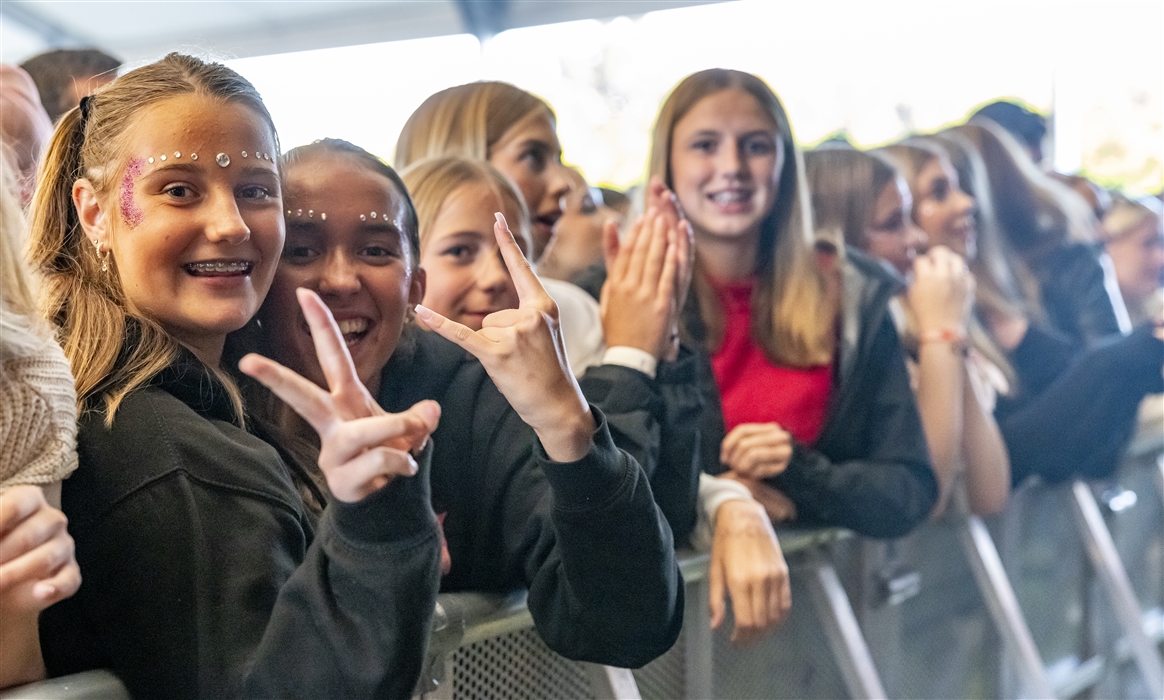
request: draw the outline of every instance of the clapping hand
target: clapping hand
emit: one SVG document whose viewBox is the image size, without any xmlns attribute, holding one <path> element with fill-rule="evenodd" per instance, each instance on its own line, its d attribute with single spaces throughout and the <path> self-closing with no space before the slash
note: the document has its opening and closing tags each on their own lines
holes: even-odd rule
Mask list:
<svg viewBox="0 0 1164 700">
<path fill-rule="evenodd" d="M 255 354 L 246 355 L 240 362 L 240 369 L 262 383 L 283 400 L 318 432 L 321 442 L 319 464 L 333 496 L 342 502 L 356 502 L 381 488 L 396 476 L 411 476 L 417 472 L 417 464 L 410 453 L 423 447 L 440 420 L 440 407 L 435 401 L 421 401 L 402 413 L 392 414 L 384 412 L 359 379 L 344 340 L 328 308 L 314 292 L 300 288 L 297 293 L 329 390 L 325 390 L 302 376 L 272 360 Z"/>
</svg>

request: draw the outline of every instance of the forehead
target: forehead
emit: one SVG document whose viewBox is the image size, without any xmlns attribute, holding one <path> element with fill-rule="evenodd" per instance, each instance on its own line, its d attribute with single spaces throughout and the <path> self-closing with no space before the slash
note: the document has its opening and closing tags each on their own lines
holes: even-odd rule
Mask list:
<svg viewBox="0 0 1164 700">
<path fill-rule="evenodd" d="M 327 211 L 333 209 L 349 209 L 363 213 L 393 209 L 395 215 L 401 213 L 402 197 L 395 184 L 384 175 L 374 171 L 350 156 L 329 153 L 309 156 L 288 164 L 285 169 L 285 197 L 288 203 L 293 201 L 319 203 L 318 210 Z"/>
<path fill-rule="evenodd" d="M 255 152 L 272 154 L 272 161 L 264 161 L 274 169 L 275 141 L 273 132 L 264 119 L 252 109 L 240 103 L 197 94 L 185 94 L 165 99 L 146 108 L 131 122 L 125 133 L 125 146 L 130 155 L 140 157 L 171 155 L 176 151 L 186 154 L 198 154 L 200 162 L 212 163 L 218 153 L 226 153 L 233 163 L 243 163 L 241 152 L 246 150 L 250 159 Z"/>
<path fill-rule="evenodd" d="M 737 132 L 762 130 L 777 131 L 778 127 L 774 119 L 750 93 L 734 88 L 729 88 L 709 94 L 697 101 L 675 125 L 675 131 L 685 133 L 708 130 Z"/>
<path fill-rule="evenodd" d="M 487 232 L 492 230 L 494 219 L 494 212 L 500 211 L 506 214 L 512 220 L 511 212 L 514 208 L 512 204 L 504 200 L 493 188 L 482 182 L 469 182 L 459 186 L 448 194 L 439 211 L 435 223 L 453 226 L 465 226 L 479 223 Z"/>
<path fill-rule="evenodd" d="M 512 144 L 526 142 L 531 140 L 544 142 L 558 149 L 559 144 L 554 125 L 549 113 L 544 109 L 538 108 L 508 128 L 495 145 L 493 149 L 500 149 Z"/>
</svg>

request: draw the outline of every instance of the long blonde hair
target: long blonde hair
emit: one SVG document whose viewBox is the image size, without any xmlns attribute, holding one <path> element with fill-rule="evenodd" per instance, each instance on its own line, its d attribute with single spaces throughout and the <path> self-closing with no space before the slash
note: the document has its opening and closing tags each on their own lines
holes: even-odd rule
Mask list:
<svg viewBox="0 0 1164 700">
<path fill-rule="evenodd" d="M 487 161 L 493 147 L 512 126 L 536 114 L 544 114 L 554 124 L 554 113 L 543 100 L 509 83 L 493 81 L 481 81 L 448 88 L 429 97 L 409 117 L 398 138 L 394 160 L 395 167 L 402 171 L 417 161 L 428 158 L 454 155 Z"/>
<path fill-rule="evenodd" d="M 530 234 L 530 217 L 524 200 L 514 184 L 504 175 L 486 162 L 462 157 L 450 156 L 418 161 L 403 172 L 401 176 L 412 198 L 419 221 L 419 243 L 422 250 L 432 230 L 433 225 L 448 199 L 457 189 L 468 184 L 480 184 L 486 187 L 500 200 L 511 205 L 518 213 L 518 221 L 509 222 L 511 229 L 525 244 L 525 251 L 533 250 Z"/>
<path fill-rule="evenodd" d="M 654 126 L 649 163 L 650 176 L 659 176 L 668 187 L 674 189 L 670 160 L 674 127 L 698 102 L 709 95 L 733 88 L 751 95 L 774 122 L 784 148 L 785 158 L 773 209 L 762 223 L 755 275 L 757 283 L 752 298 L 752 337 L 772 363 L 800 367 L 828 364 L 832 359 L 835 342 L 835 327 L 839 304 L 832 285 L 816 261 L 809 197 L 801 153 L 794 140 L 791 125 L 779 99 L 767 84 L 754 75 L 734 70 L 712 69 L 692 74 L 679 83 L 664 102 Z M 702 341 L 709 351 L 722 344 L 724 319 L 715 295 L 703 273 L 696 275 L 694 290 L 705 328 L 704 338 L 695 338 L 695 329 L 684 329 L 692 343 Z"/>
<path fill-rule="evenodd" d="M 20 185 L 16 170 L 6 147 L 0 151 L 0 361 L 18 357 L 27 357 L 39 352 L 52 337 L 51 329 L 42 319 L 36 309 L 33 281 L 25 264 L 25 221 L 18 195 Z"/>
<path fill-rule="evenodd" d="M 75 375 L 79 412 L 104 408 L 106 425 L 111 425 L 118 406 L 130 392 L 142 386 L 178 358 L 181 346 L 153 320 L 129 303 L 123 291 L 115 261 L 110 253 L 109 269 L 105 272 L 82 228 L 72 200 L 72 187 L 79 178 L 88 178 L 100 198 L 108 198 L 122 170 L 124 136 L 144 108 L 180 95 L 197 94 L 241 104 L 253 110 L 266 123 L 278 143 L 273 121 L 253 85 L 223 64 L 205 62 L 195 57 L 172 53 L 160 60 L 123 75 L 82 103 L 62 116 L 45 154 L 31 208 L 31 259 L 44 278 L 38 301 L 43 315 L 60 328 L 59 339 Z M 232 379 L 217 366 L 207 368 L 226 388 L 240 423 L 244 415 L 242 399 Z"/>
</svg>

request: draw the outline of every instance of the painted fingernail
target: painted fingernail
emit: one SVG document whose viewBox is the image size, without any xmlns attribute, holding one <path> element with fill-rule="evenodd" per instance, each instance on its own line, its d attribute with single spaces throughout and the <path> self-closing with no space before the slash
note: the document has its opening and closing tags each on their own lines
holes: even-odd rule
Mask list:
<svg viewBox="0 0 1164 700">
<path fill-rule="evenodd" d="M 501 212 L 495 212 L 495 218 L 497 222 L 504 226 L 508 228 L 507 226 L 507 222 L 504 216 Z"/>
<path fill-rule="evenodd" d="M 423 319 L 427 321 L 432 318 L 433 312 L 426 307 L 418 303 L 415 307 L 416 313 Z"/>
</svg>

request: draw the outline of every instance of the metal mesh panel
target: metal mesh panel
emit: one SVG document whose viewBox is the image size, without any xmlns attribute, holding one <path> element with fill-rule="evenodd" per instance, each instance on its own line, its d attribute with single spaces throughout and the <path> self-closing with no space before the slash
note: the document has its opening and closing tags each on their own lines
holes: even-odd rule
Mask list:
<svg viewBox="0 0 1164 700">
<path fill-rule="evenodd" d="M 515 633 L 498 636 L 458 649 L 453 656 L 453 698 L 468 700 L 523 700 L 529 698 L 559 698 L 563 700 L 592 698 L 593 694 L 587 675 L 579 665 L 563 658 L 549 649 L 533 629 L 526 629 Z"/>
<path fill-rule="evenodd" d="M 686 634 L 684 631 L 669 651 L 642 668 L 633 672 L 642 700 L 670 700 L 687 697 L 685 680 L 686 654 Z"/>
</svg>

